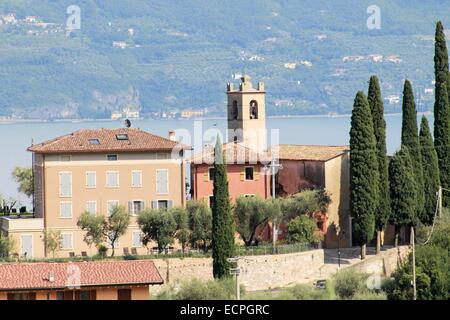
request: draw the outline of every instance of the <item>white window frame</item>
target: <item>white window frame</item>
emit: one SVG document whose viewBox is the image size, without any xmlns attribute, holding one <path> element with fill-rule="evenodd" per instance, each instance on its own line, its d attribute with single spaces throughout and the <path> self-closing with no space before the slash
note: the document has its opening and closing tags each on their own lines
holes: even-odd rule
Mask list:
<svg viewBox="0 0 450 320">
<path fill-rule="evenodd" d="M 85 177 L 86 179 L 86 188 L 91 189 L 93 189 L 97 187 L 97 176 L 96 171 L 86 171 Z M 89 186 L 88 181 L 89 181 L 88 176 L 90 174 L 94 174 L 94 186 Z"/>
<path fill-rule="evenodd" d="M 59 218 L 62 219 L 72 219 L 73 217 L 73 202 L 71 201 L 60 201 L 59 208 L 60 213 L 59 214 Z M 62 213 L 62 205 L 65 204 L 70 204 L 70 208 L 71 208 L 70 212 L 70 216 L 63 216 Z"/>
<path fill-rule="evenodd" d="M 142 188 L 143 186 L 143 175 L 142 170 L 132 170 L 131 175 L 131 187 L 134 188 Z M 140 181 L 139 185 L 134 185 L 133 182 L 134 184 L 133 178 L 133 174 L 136 174 L 134 173 L 139 173 L 140 175 Z"/>
<path fill-rule="evenodd" d="M 106 203 L 106 217 L 109 217 L 111 215 L 109 211 L 109 205 L 110 203 L 114 203 L 115 206 L 119 206 L 120 205 L 120 201 L 118 200 L 107 200 Z"/>
<path fill-rule="evenodd" d="M 96 209 L 98 209 L 97 205 L 97 201 L 95 200 L 88 200 L 90 201 L 86 201 L 86 211 L 90 213 L 90 214 L 94 216 L 96 215 L 98 210 Z M 93 213 L 89 211 L 89 204 L 95 204 L 95 211 Z"/>
<path fill-rule="evenodd" d="M 244 181 L 255 181 L 255 167 L 253 166 L 245 166 L 244 169 Z M 251 168 L 253 171 L 253 179 L 247 179 L 246 174 L 246 170 L 247 168 Z"/>
<path fill-rule="evenodd" d="M 166 195 L 170 194 L 169 171 L 169 169 L 156 169 L 156 177 L 155 181 L 156 185 L 156 194 L 159 195 Z M 165 171 L 167 174 L 167 192 L 159 192 L 158 187 L 158 172 L 160 172 L 161 171 Z"/>
<path fill-rule="evenodd" d="M 25 234 L 20 234 L 20 253 L 22 257 L 23 255 L 23 251 L 22 253 L 23 245 L 23 237 L 26 236 L 30 236 L 31 238 L 31 256 L 28 256 L 25 258 L 29 259 L 34 257 L 34 236 L 33 234 L 23 233 Z"/>
<path fill-rule="evenodd" d="M 61 232 L 60 245 L 60 249 L 63 251 L 73 250 L 74 249 L 73 240 L 73 233 L 71 232 Z M 63 248 L 63 235 L 70 235 L 71 243 L 71 244 L 70 248 Z"/>
<path fill-rule="evenodd" d="M 62 198 L 71 198 L 72 196 L 73 182 L 73 178 L 72 171 L 60 171 L 58 175 L 59 175 L 59 197 Z M 63 174 L 70 174 L 70 195 L 62 195 L 61 192 L 62 191 L 61 184 L 61 178 Z"/>
<path fill-rule="evenodd" d="M 131 242 L 132 248 L 141 248 L 143 247 L 142 238 L 142 232 L 140 231 L 135 231 L 135 230 L 131 232 L 131 238 L 132 236 Z M 137 232 L 139 235 L 140 243 L 139 241 L 139 246 L 136 246 L 134 242 L 134 236 Z"/>
<path fill-rule="evenodd" d="M 129 201 L 132 202 L 132 212 L 130 212 L 130 215 L 135 216 L 136 216 L 139 214 L 134 211 L 134 202 L 139 202 L 143 203 L 143 207 L 142 210 L 143 210 L 147 209 L 145 207 L 145 201 L 141 199 L 134 199 Z"/>
<path fill-rule="evenodd" d="M 161 201 L 165 201 L 167 202 L 167 206 L 166 209 L 169 209 L 169 207 L 168 207 L 170 199 L 156 199 L 157 207 L 157 209 L 160 209 L 159 202 Z"/>
<path fill-rule="evenodd" d="M 118 171 L 107 171 L 106 174 L 106 188 L 113 189 L 121 188 L 120 187 L 120 172 Z M 108 174 L 110 174 L 113 173 L 117 174 L 117 186 L 109 186 L 108 183 Z"/>
</svg>

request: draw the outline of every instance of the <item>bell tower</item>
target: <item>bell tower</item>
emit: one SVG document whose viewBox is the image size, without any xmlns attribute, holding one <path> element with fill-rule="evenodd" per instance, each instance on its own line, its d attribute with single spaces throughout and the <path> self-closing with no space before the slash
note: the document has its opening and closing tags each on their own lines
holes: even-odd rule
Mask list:
<svg viewBox="0 0 450 320">
<path fill-rule="evenodd" d="M 257 88 L 253 88 L 249 75 L 242 75 L 239 87 L 235 89 L 232 82 L 227 84 L 228 141 L 244 143 L 245 146 L 259 152 L 265 151 L 267 147 L 266 136 L 266 126 L 265 119 L 266 115 L 265 108 L 265 99 L 264 82 L 259 82 Z"/>
</svg>

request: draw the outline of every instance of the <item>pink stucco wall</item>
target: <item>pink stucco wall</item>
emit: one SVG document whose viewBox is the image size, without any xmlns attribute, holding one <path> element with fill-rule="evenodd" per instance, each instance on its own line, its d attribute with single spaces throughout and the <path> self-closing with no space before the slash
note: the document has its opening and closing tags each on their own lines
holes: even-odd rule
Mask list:
<svg viewBox="0 0 450 320">
<path fill-rule="evenodd" d="M 227 166 L 228 179 L 229 185 L 229 192 L 231 200 L 233 201 L 238 197 L 242 195 L 258 195 L 263 198 L 267 198 L 270 197 L 270 176 L 264 175 L 261 170 L 262 166 L 260 165 L 254 165 L 255 171 L 260 170 L 259 176 L 257 180 L 247 181 L 241 181 L 241 173 L 247 165 L 232 164 Z M 205 175 L 208 171 L 209 165 L 205 164 L 200 164 L 191 166 L 191 180 L 193 191 L 193 198 L 199 200 L 208 200 L 213 193 L 213 183 L 211 180 L 205 181 Z"/>
</svg>

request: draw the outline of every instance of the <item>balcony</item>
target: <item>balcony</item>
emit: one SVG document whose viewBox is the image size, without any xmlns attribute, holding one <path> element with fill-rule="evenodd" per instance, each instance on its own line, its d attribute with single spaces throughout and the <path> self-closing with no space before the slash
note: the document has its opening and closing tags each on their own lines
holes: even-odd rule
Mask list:
<svg viewBox="0 0 450 320">
<path fill-rule="evenodd" d="M 37 231 L 42 231 L 44 228 L 44 222 L 43 218 L 24 217 L 10 216 L 4 216 L 0 218 L 0 229 L 6 232 Z"/>
</svg>

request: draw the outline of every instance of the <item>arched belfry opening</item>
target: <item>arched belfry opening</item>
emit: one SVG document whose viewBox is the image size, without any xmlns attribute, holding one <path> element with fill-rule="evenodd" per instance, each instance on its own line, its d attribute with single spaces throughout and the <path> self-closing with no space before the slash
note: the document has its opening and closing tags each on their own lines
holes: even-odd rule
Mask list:
<svg viewBox="0 0 450 320">
<path fill-rule="evenodd" d="M 236 100 L 234 100 L 233 103 L 231 113 L 231 119 L 233 120 L 237 120 L 238 118 L 239 113 L 238 108 L 238 104 Z"/>
<path fill-rule="evenodd" d="M 258 119 L 258 105 L 257 101 L 253 100 L 250 103 L 250 109 L 249 111 L 250 119 Z"/>
</svg>

